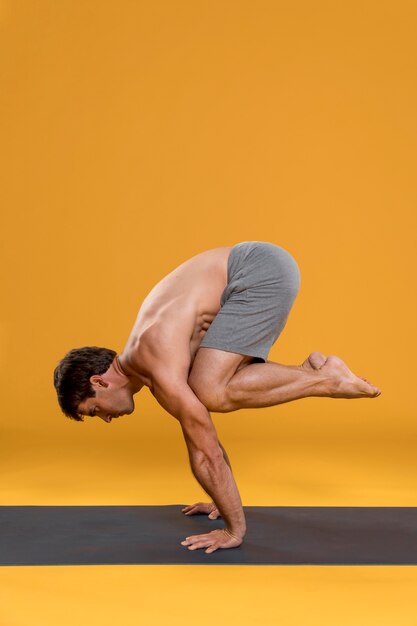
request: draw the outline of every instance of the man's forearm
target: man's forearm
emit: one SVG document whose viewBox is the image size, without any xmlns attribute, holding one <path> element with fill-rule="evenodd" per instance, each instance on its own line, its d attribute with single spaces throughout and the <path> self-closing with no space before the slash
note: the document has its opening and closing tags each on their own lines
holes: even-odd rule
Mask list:
<svg viewBox="0 0 417 626">
<path fill-rule="evenodd" d="M 226 452 L 226 450 L 225 450 L 219 440 L 219 445 L 223 452 L 223 455 L 226 462 L 230 469 L 232 470 L 230 461 Z"/>
<path fill-rule="evenodd" d="M 224 458 L 217 456 L 212 459 L 207 457 L 203 460 L 199 459 L 193 459 L 191 454 L 190 459 L 191 467 L 194 475 L 203 488 L 210 496 L 217 507 L 231 533 L 243 538 L 246 533 L 246 522 L 241 500 L 238 489 L 231 470 Z"/>
</svg>

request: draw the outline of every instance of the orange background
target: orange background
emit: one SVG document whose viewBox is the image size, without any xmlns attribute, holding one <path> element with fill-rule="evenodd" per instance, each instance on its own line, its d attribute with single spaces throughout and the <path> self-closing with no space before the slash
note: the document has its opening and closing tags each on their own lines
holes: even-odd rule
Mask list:
<svg viewBox="0 0 417 626">
<path fill-rule="evenodd" d="M 348 400 L 309 398 L 279 406 L 212 415 L 221 441 L 228 452 L 244 505 L 361 506 L 416 506 L 416 416 L 414 396 L 416 339 L 416 209 L 417 11 L 414 1 L 295 2 L 267 1 L 194 2 L 190 0 L 114 1 L 25 1 L 0 3 L 1 141 L 1 254 L 3 304 L 0 311 L 0 372 L 2 384 L 2 476 L 0 504 L 186 504 L 208 498 L 193 478 L 178 423 L 163 410 L 145 388 L 136 398 L 137 412 L 109 425 L 97 418 L 76 424 L 60 414 L 51 378 L 56 363 L 72 346 L 103 345 L 121 352 L 142 301 L 153 285 L 180 263 L 203 250 L 249 240 L 271 241 L 291 251 L 301 270 L 301 288 L 284 331 L 270 353 L 270 359 L 287 364 L 301 363 L 313 349 L 342 357 L 355 373 L 368 378 L 383 391 L 378 399 Z M 282 576 L 285 568 L 246 568 L 260 577 Z M 15 605 L 4 626 L 28 623 Z M 26 568 L 3 568 L 1 575 L 15 576 L 17 588 Z M 257 607 L 245 605 L 242 619 L 253 625 Z M 403 594 L 411 569 L 390 568 L 401 573 Z M 287 614 L 283 612 L 258 623 L 275 624 Z M 387 606 L 375 623 L 391 623 Z M 215 568 L 220 579 L 226 568 Z"/>
</svg>

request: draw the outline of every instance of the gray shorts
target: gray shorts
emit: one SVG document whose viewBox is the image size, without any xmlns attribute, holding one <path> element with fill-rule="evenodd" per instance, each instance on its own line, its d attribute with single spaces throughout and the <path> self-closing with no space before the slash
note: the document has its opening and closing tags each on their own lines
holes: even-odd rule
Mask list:
<svg viewBox="0 0 417 626">
<path fill-rule="evenodd" d="M 221 307 L 202 340 L 200 346 L 251 356 L 262 362 L 266 362 L 270 349 L 283 330 L 292 306 L 300 287 L 300 272 L 295 260 L 286 250 L 270 242 L 256 241 L 245 241 L 234 245 L 230 252 L 227 271 L 227 285 L 222 293 L 220 303 Z"/>
</svg>

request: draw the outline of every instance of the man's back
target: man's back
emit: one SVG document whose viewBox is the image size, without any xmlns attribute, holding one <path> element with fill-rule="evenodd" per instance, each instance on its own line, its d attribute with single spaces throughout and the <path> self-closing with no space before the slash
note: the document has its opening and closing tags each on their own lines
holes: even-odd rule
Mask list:
<svg viewBox="0 0 417 626">
<path fill-rule="evenodd" d="M 142 372 L 147 374 L 147 383 L 151 390 L 154 370 L 161 366 L 172 370 L 173 375 L 177 375 L 186 380 L 201 341 L 220 308 L 220 297 L 227 284 L 227 267 L 231 246 L 210 249 L 192 257 L 177 267 L 156 284 L 143 301 L 134 325 L 120 359 L 127 369 L 135 369 L 135 363 Z"/>
</svg>

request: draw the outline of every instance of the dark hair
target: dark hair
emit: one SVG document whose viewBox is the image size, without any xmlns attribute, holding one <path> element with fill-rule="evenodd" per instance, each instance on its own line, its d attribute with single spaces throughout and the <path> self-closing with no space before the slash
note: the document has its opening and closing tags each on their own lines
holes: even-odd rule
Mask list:
<svg viewBox="0 0 417 626">
<path fill-rule="evenodd" d="M 59 405 L 66 416 L 78 421 L 84 421 L 82 416 L 78 412 L 78 407 L 79 403 L 90 397 L 95 397 L 95 392 L 90 382 L 90 377 L 95 374 L 103 374 L 110 366 L 117 353 L 111 349 L 96 347 L 83 347 L 70 350 L 58 364 L 54 371 L 54 385 L 57 392 Z"/>
</svg>

